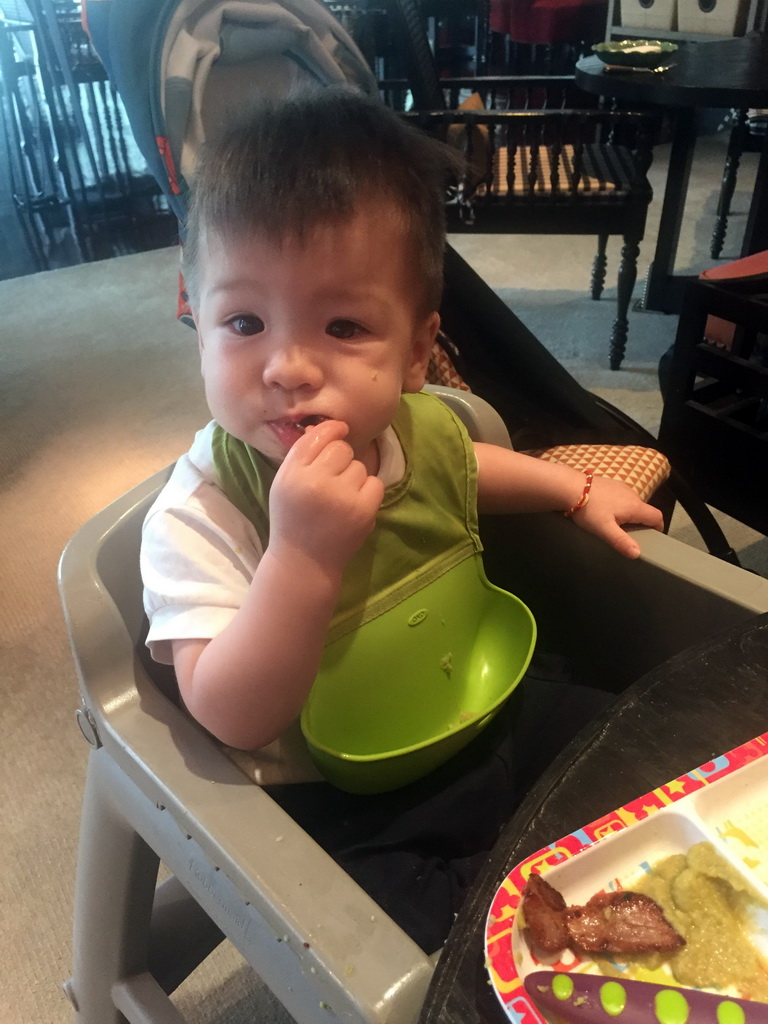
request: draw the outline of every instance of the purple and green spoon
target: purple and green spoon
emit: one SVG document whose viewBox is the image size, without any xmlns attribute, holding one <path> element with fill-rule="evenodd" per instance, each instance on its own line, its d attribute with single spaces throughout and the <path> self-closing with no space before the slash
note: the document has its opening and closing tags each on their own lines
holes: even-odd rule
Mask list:
<svg viewBox="0 0 768 1024">
<path fill-rule="evenodd" d="M 528 974 L 524 982 L 528 995 L 542 1009 L 553 1013 L 569 1024 L 680 1024 L 768 1024 L 768 1003 L 754 1002 L 691 989 L 682 989 L 641 981 L 609 979 L 600 976 L 543 971 Z"/>
</svg>

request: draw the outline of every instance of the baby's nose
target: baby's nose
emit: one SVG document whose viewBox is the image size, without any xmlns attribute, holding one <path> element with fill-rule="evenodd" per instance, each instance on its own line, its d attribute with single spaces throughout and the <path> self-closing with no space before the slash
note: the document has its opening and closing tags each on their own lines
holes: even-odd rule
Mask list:
<svg viewBox="0 0 768 1024">
<path fill-rule="evenodd" d="M 318 362 L 306 347 L 298 344 L 280 345 L 272 351 L 264 369 L 264 382 L 269 387 L 280 387 L 285 390 L 296 390 L 302 388 L 317 388 L 322 384 L 323 374 Z"/>
</svg>

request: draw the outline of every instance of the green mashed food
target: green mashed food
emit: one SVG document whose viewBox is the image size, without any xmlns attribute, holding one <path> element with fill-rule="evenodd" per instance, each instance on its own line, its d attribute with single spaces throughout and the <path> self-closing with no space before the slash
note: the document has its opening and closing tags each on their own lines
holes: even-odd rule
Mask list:
<svg viewBox="0 0 768 1024">
<path fill-rule="evenodd" d="M 703 842 L 691 847 L 687 854 L 673 855 L 653 865 L 650 873 L 632 886 L 632 890 L 647 895 L 660 905 L 668 921 L 685 939 L 686 945 L 671 954 L 642 954 L 627 958 L 629 976 L 644 976 L 666 963 L 679 984 L 690 987 L 725 989 L 732 988 L 743 998 L 768 1002 L 768 966 L 748 937 L 753 928 L 750 916 L 756 905 L 764 905 L 758 894 L 717 852 L 711 843 Z M 607 963 L 600 961 L 603 973 L 615 973 Z"/>
</svg>

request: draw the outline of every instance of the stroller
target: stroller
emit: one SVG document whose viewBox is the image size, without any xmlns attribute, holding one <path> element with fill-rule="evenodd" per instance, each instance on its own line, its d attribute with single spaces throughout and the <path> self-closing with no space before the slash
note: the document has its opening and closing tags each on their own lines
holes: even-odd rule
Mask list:
<svg viewBox="0 0 768 1024">
<path fill-rule="evenodd" d="M 295 84 L 350 85 L 376 95 L 378 84 L 355 42 L 319 0 L 167 0 L 159 5 L 155 0 L 85 0 L 82 19 L 94 45 L 124 103 L 138 145 L 178 219 L 183 244 L 188 182 L 208 125 L 222 122 L 233 102 L 247 104 L 249 97 L 283 94 Z M 515 449 L 545 452 L 555 448 L 560 462 L 571 457 L 561 446 L 600 445 L 657 447 L 655 438 L 619 410 L 581 387 L 454 249 L 447 249 L 441 335 L 430 370 L 430 383 L 460 385 L 486 399 L 503 417 Z M 669 482 L 652 496 L 668 523 L 676 500 L 687 510 L 710 553 L 738 564 L 734 552 L 708 509 L 673 471 Z M 178 316 L 191 324 L 182 281 L 179 289 Z M 413 25 L 408 26 L 404 46 L 412 47 Z M 399 22 L 404 26 L 413 12 L 406 6 Z M 616 476 L 623 456 L 617 451 Z"/>
<path fill-rule="evenodd" d="M 226 935 L 299 1021 L 416 1022 L 434 964 L 268 796 L 178 707 L 172 675 L 161 675 L 146 655 L 137 556 L 141 522 L 166 474 L 161 472 L 86 524 L 63 555 L 59 583 L 84 697 L 78 723 L 92 747 L 84 806 L 78 873 L 73 980 L 66 987 L 82 1024 L 180 1024 L 183 1018 L 167 997 Z M 697 640 L 768 608 L 768 594 L 749 574 L 648 530 L 642 562 L 630 563 L 560 517 L 517 517 L 514 528 L 503 517 L 483 536 L 496 583 L 516 592 L 535 610 L 543 646 L 573 659 L 575 676 L 616 693 L 650 668 Z M 351 41 L 320 4 L 294 0 L 280 4 L 229 0 L 99 0 L 86 7 L 87 25 L 123 97 L 139 142 L 183 223 L 188 137 L 179 125 L 205 130 L 205 82 L 178 73 L 176 42 L 197 74 L 212 68 L 221 40 L 227 55 L 209 84 L 217 96 L 233 93 L 235 76 L 254 60 L 286 74 L 324 80 L 323 66 L 366 89 L 376 86 Z M 443 316 L 446 352 L 454 372 L 496 406 L 519 448 L 581 443 L 643 444 L 648 438 L 637 426 L 578 386 L 477 275 L 452 250 L 448 255 Z M 558 587 L 552 588 L 541 560 L 558 567 Z M 155 889 L 160 860 L 172 870 L 172 877 Z M 265 32 L 273 49 L 256 47 Z M 167 121 L 171 111 L 183 112 L 184 120 Z"/>
</svg>

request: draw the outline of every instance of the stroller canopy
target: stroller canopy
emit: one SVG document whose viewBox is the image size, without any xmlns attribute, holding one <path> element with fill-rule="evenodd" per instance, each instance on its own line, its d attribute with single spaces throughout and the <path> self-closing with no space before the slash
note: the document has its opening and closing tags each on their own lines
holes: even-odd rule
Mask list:
<svg viewBox="0 0 768 1024">
<path fill-rule="evenodd" d="M 136 141 L 152 173 L 165 192 L 182 226 L 185 220 L 188 184 L 199 148 L 214 125 L 226 123 L 231 113 L 257 97 L 282 96 L 298 83 L 315 83 L 321 86 L 351 84 L 368 93 L 377 93 L 376 81 L 354 41 L 319 0 L 83 0 L 83 21 L 95 48 L 125 106 Z"/>
</svg>

